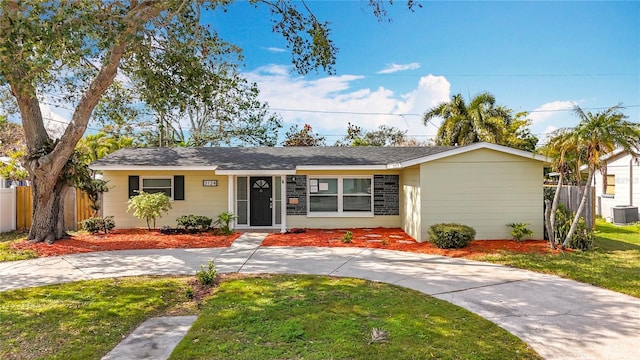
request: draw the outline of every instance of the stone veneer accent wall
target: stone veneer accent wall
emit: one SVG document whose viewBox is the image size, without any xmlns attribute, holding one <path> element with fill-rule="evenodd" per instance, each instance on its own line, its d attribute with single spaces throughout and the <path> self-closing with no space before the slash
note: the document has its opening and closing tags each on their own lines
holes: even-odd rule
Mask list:
<svg viewBox="0 0 640 360">
<path fill-rule="evenodd" d="M 286 177 L 286 187 L 287 215 L 307 215 L 307 188 L 306 190 L 307 182 L 306 175 L 290 175 Z M 298 199 L 298 204 L 289 204 L 289 199 L 296 198 Z"/>
<path fill-rule="evenodd" d="M 399 215 L 400 211 L 399 200 L 400 200 L 399 193 L 399 175 L 374 175 L 374 215 Z"/>
</svg>

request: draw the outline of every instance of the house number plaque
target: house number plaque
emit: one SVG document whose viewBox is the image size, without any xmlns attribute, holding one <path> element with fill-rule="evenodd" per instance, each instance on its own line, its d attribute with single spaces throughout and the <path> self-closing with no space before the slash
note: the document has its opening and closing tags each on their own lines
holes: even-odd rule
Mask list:
<svg viewBox="0 0 640 360">
<path fill-rule="evenodd" d="M 217 180 L 203 180 L 203 187 L 217 187 L 218 185 L 218 184 Z"/>
</svg>

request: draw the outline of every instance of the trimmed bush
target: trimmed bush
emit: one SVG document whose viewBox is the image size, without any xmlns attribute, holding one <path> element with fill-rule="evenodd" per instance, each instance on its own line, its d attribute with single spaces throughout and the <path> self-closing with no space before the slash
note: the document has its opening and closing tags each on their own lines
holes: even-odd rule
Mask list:
<svg viewBox="0 0 640 360">
<path fill-rule="evenodd" d="M 202 265 L 200 266 L 200 270 L 196 273 L 196 277 L 201 284 L 207 286 L 213 286 L 217 277 L 217 272 L 215 268 L 214 262 L 212 260 L 208 262 L 207 269 Z"/>
<path fill-rule="evenodd" d="M 94 217 L 86 219 L 81 222 L 81 226 L 82 230 L 95 234 L 102 231 L 106 234 L 115 228 L 115 223 L 112 216 L 108 216 L 103 218 L 101 217 Z"/>
<path fill-rule="evenodd" d="M 465 225 L 453 223 L 442 223 L 440 224 L 436 224 L 430 227 L 428 231 L 431 242 L 435 244 L 439 248 L 447 249 L 462 248 L 468 245 L 475 237 L 476 233 L 474 229 Z"/>
<path fill-rule="evenodd" d="M 233 229 L 231 227 L 233 221 L 239 217 L 229 212 L 224 212 L 218 215 L 218 219 L 214 222 L 213 226 L 217 228 L 219 233 L 223 235 L 229 235 L 233 233 Z"/>
<path fill-rule="evenodd" d="M 151 231 L 151 223 L 153 223 L 153 228 L 156 228 L 156 219 L 164 213 L 167 213 L 172 207 L 170 199 L 164 192 L 152 193 L 146 193 L 140 190 L 139 194 L 129 199 L 128 202 L 127 212 L 134 210 L 133 216 L 137 218 L 146 220 L 148 228 Z"/>
<path fill-rule="evenodd" d="M 348 231 L 342 236 L 341 241 L 343 243 L 351 243 L 353 239 L 353 233 L 350 231 Z"/>
<path fill-rule="evenodd" d="M 533 235 L 533 231 L 528 228 L 529 224 L 527 223 L 510 223 L 505 226 L 512 228 L 511 233 L 513 240 L 519 241 L 523 241 L 522 240 L 524 237 Z"/>
<path fill-rule="evenodd" d="M 579 220 L 577 228 L 567 246 L 568 248 L 586 251 L 594 248 L 594 231 L 588 227 L 583 216 Z M 556 217 L 555 228 L 557 240 L 561 243 L 563 242 L 570 229 L 575 213 L 567 209 L 564 205 L 560 205 L 556 212 Z"/>
<path fill-rule="evenodd" d="M 211 218 L 205 216 L 191 215 L 179 216 L 176 221 L 178 226 L 190 231 L 207 230 L 210 228 L 212 222 Z"/>
</svg>

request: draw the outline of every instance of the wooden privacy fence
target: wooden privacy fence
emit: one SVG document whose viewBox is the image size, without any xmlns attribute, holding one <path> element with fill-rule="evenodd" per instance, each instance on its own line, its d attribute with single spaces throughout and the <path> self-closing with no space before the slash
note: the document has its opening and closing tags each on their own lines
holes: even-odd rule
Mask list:
<svg viewBox="0 0 640 360">
<path fill-rule="evenodd" d="M 564 205 L 569 210 L 575 213 L 577 210 L 582 199 L 583 191 L 588 191 L 588 195 L 583 214 L 586 224 L 590 225 L 593 229 L 595 226 L 596 209 L 595 195 L 595 187 L 591 186 L 568 186 L 566 185 L 561 187 L 560 194 L 559 203 Z M 556 187 L 555 185 L 552 186 L 545 186 L 545 188 L 552 188 L 554 192 Z"/>
<path fill-rule="evenodd" d="M 64 201 L 64 210 L 65 226 L 67 230 L 78 230 L 78 224 L 85 219 L 92 217 L 93 213 L 92 204 L 85 192 L 77 189 L 72 189 L 67 192 Z M 32 192 L 30 186 L 20 186 L 16 188 L 16 226 L 17 230 L 25 230 L 30 228 L 32 220 L 33 204 Z"/>
</svg>

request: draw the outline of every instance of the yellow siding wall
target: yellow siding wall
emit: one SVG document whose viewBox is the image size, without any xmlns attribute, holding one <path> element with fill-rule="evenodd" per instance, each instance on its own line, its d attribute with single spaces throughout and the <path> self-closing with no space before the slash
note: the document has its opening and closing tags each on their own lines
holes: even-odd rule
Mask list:
<svg viewBox="0 0 640 360">
<path fill-rule="evenodd" d="M 533 238 L 541 239 L 543 235 L 543 193 L 542 188 L 543 162 L 486 149 L 480 149 L 474 151 L 422 164 L 420 170 L 421 192 L 422 228 L 423 239 L 427 240 L 427 229 L 433 224 L 445 222 L 458 222 L 472 227 L 477 231 L 476 239 L 511 239 L 510 230 L 505 224 L 515 222 L 529 223 L 534 233 Z"/>
<path fill-rule="evenodd" d="M 287 229 L 298 228 L 364 228 L 387 227 L 400 227 L 400 216 L 385 216 L 363 217 L 307 217 L 303 215 L 291 216 L 287 216 Z"/>
<path fill-rule="evenodd" d="M 414 166 L 403 171 L 400 180 L 400 215 L 402 228 L 406 233 L 418 241 L 422 241 L 421 230 L 421 221 L 420 217 L 421 205 L 420 199 L 421 194 L 420 181 L 420 166 Z"/>
<path fill-rule="evenodd" d="M 207 216 L 216 219 L 219 214 L 227 210 L 228 176 L 215 176 L 213 172 L 197 171 L 104 171 L 104 179 L 108 181 L 109 191 L 104 194 L 103 210 L 104 216 L 114 216 L 116 227 L 125 228 L 146 227 L 146 221 L 138 219 L 132 216 L 133 211 L 127 213 L 128 189 L 128 175 L 135 175 L 142 177 L 185 175 L 185 200 L 172 201 L 172 208 L 169 213 L 156 220 L 156 226 L 159 227 L 163 225 L 176 226 L 176 217 L 190 214 Z M 218 187 L 203 187 L 202 180 L 218 180 Z"/>
</svg>

